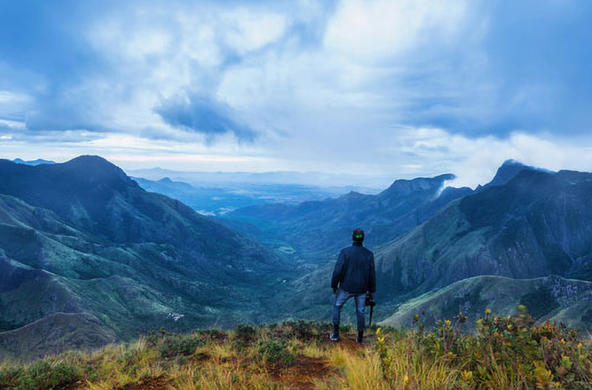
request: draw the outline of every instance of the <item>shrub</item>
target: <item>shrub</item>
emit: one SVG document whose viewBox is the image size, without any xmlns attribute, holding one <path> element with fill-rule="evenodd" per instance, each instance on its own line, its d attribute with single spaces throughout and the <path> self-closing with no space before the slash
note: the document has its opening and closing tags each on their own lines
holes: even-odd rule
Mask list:
<svg viewBox="0 0 592 390">
<path fill-rule="evenodd" d="M 18 379 L 22 374 L 23 368 L 12 365 L 8 365 L 0 367 L 0 390 L 6 387 L 10 388 L 11 387 L 16 387 L 18 383 Z"/>
<path fill-rule="evenodd" d="M 441 320 L 433 331 L 426 332 L 418 317 L 414 317 L 414 329 L 411 333 L 415 350 L 411 352 L 428 361 L 446 364 L 450 369 L 458 371 L 458 380 L 468 386 L 491 388 L 523 387 L 538 388 L 552 388 L 558 386 L 571 388 L 588 387 L 592 376 L 592 355 L 590 349 L 580 342 L 576 330 L 569 330 L 563 325 L 558 325 L 547 322 L 537 327 L 525 307 L 521 305 L 517 307 L 517 314 L 512 316 L 500 316 L 492 314 L 490 310 L 486 310 L 485 315 L 477 321 L 477 335 L 462 334 L 459 329 L 465 318 L 461 312 L 455 322 Z M 391 369 L 391 363 L 396 360 L 381 330 L 379 329 L 377 346 L 386 379 L 393 383 L 395 379 Z"/>
<path fill-rule="evenodd" d="M 194 336 L 174 335 L 163 339 L 159 349 L 161 357 L 168 358 L 178 356 L 187 356 L 193 354 L 198 346 L 203 345 L 205 342 L 198 337 Z"/>
<path fill-rule="evenodd" d="M 257 334 L 257 330 L 253 327 L 248 325 L 244 325 L 240 324 L 242 325 L 238 325 L 234 332 L 232 340 L 233 342 L 233 347 L 238 350 L 245 349 L 247 346 L 255 341 Z"/>
<path fill-rule="evenodd" d="M 285 323 L 289 331 L 287 335 L 291 338 L 295 338 L 301 340 L 308 340 L 312 339 L 314 335 L 313 330 L 313 322 L 300 320 L 296 322 L 289 322 Z"/>
<path fill-rule="evenodd" d="M 55 388 L 65 388 L 79 380 L 81 377 L 81 369 L 75 365 L 62 361 L 57 361 L 50 359 L 43 359 L 31 364 L 27 367 L 4 367 L 0 372 L 0 388 L 15 388 L 18 390 L 41 390 Z"/>
<path fill-rule="evenodd" d="M 284 367 L 290 366 L 295 362 L 296 355 L 285 340 L 271 340 L 267 341 L 260 341 L 257 347 L 257 354 L 256 356 L 259 361 L 264 361 L 270 363 L 275 366 Z"/>
</svg>

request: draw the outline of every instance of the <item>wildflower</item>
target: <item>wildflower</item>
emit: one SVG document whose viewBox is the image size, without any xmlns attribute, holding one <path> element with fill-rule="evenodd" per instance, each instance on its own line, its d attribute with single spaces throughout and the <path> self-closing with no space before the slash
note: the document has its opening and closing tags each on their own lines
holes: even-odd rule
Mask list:
<svg viewBox="0 0 592 390">
<path fill-rule="evenodd" d="M 451 321 L 450 320 L 446 320 L 445 323 L 447 327 L 450 327 L 451 325 Z"/>
<path fill-rule="evenodd" d="M 381 335 L 382 331 L 380 327 L 378 327 L 376 331 L 376 335 L 379 336 Z"/>
<path fill-rule="evenodd" d="M 419 319 L 419 314 L 415 314 L 413 318 L 413 322 L 417 322 Z"/>
<path fill-rule="evenodd" d="M 464 382 L 471 383 L 473 378 L 473 374 L 472 371 L 467 371 L 465 370 L 461 372 L 461 378 Z"/>
<path fill-rule="evenodd" d="M 491 309 L 487 308 L 485 311 L 486 316 L 487 315 L 491 315 Z"/>
<path fill-rule="evenodd" d="M 561 364 L 568 370 L 572 367 L 572 363 L 570 357 L 565 355 L 562 355 L 561 360 Z"/>
<path fill-rule="evenodd" d="M 409 378 L 407 374 L 406 374 L 403 379 L 404 384 L 407 385 L 409 381 Z"/>
</svg>

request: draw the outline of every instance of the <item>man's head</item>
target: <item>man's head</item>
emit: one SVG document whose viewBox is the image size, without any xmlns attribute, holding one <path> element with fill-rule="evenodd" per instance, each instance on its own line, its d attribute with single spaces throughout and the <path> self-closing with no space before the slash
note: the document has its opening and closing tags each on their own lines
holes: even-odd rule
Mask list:
<svg viewBox="0 0 592 390">
<path fill-rule="evenodd" d="M 358 228 L 359 229 L 355 229 L 352 234 L 352 238 L 355 243 L 362 243 L 364 239 L 364 232 L 363 230 Z"/>
</svg>

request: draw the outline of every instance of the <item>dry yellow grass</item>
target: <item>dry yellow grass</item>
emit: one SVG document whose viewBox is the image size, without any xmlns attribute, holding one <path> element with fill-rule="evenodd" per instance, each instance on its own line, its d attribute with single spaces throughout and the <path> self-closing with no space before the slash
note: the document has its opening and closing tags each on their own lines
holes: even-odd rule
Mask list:
<svg viewBox="0 0 592 390">
<path fill-rule="evenodd" d="M 514 371 L 503 358 L 493 355 L 487 366 L 479 367 L 474 364 L 488 357 L 475 348 L 480 341 L 476 336 L 461 336 L 455 349 L 466 351 L 466 356 L 438 352 L 443 340 L 436 332 L 420 335 L 416 332 L 403 332 L 392 329 L 380 332 L 361 347 L 355 343 L 353 334 L 347 334 L 337 345 L 328 341 L 328 325 L 298 322 L 257 328 L 241 327 L 232 332 L 202 331 L 184 335 L 157 333 L 143 337 L 131 344 L 110 345 L 94 353 L 73 352 L 46 358 L 31 364 L 0 363 L 0 389 L 35 389 L 58 388 L 103 390 L 120 389 L 132 390 L 179 389 L 350 389 L 439 389 L 500 388 L 509 389 L 566 387 L 560 381 L 577 381 L 563 368 L 573 368 L 575 364 L 588 371 L 590 344 L 585 340 L 570 347 L 576 354 L 570 361 L 566 354 L 552 371 L 536 359 L 524 363 L 533 370 L 526 372 Z M 592 372 L 583 374 L 582 389 L 590 385 L 587 378 Z M 559 338 L 558 344 L 567 349 L 569 343 Z M 536 332 L 549 332 L 555 330 L 545 328 Z M 580 361 L 574 362 L 576 355 Z"/>
</svg>

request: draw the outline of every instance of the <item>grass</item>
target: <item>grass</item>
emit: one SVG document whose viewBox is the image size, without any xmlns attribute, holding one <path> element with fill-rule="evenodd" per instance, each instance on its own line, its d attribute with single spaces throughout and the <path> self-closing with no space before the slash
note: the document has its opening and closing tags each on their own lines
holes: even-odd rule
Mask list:
<svg viewBox="0 0 592 390">
<path fill-rule="evenodd" d="M 484 388 L 590 388 L 592 381 L 592 343 L 579 337 L 575 331 L 551 324 L 535 326 L 529 315 L 523 311 L 512 317 L 498 317 L 487 311 L 479 321 L 477 334 L 459 332 L 465 317 L 460 314 L 456 322 L 445 321 L 432 331 L 425 331 L 418 315 L 412 329 L 400 330 L 392 328 L 375 330 L 362 347 L 354 342 L 354 332 L 347 327 L 340 344 L 332 344 L 328 339 L 330 325 L 299 321 L 255 327 L 242 325 L 229 332 L 214 330 L 196 331 L 190 334 L 175 334 L 164 331 L 150 333 L 129 344 L 110 345 L 96 352 L 71 352 L 45 358 L 29 364 L 7 362 L 0 364 L 0 388 L 5 389 L 172 389 L 388 389 L 446 388 L 459 389 Z"/>
</svg>

